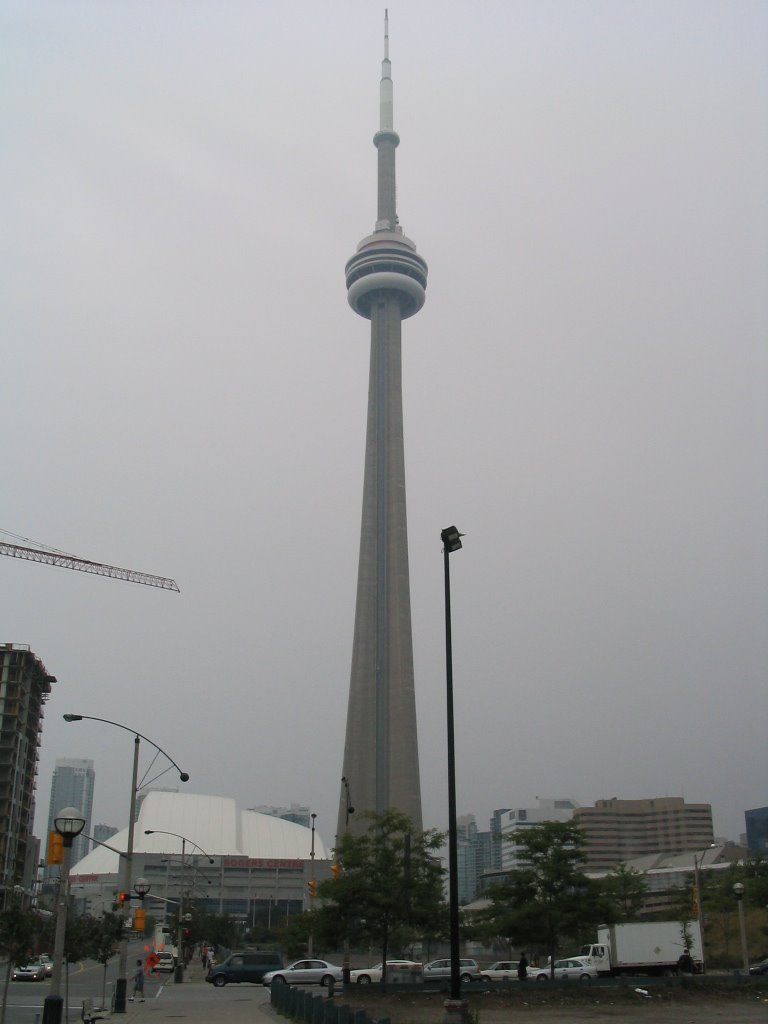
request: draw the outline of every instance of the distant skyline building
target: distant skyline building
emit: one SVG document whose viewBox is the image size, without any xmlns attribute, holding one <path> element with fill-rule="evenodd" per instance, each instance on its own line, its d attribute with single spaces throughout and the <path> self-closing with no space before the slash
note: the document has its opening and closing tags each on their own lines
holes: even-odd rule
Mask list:
<svg viewBox="0 0 768 1024">
<path fill-rule="evenodd" d="M 596 801 L 594 807 L 580 807 L 575 816 L 585 835 L 585 868 L 591 871 L 610 870 L 635 858 L 655 853 L 674 854 L 705 849 L 714 842 L 711 804 L 688 804 L 680 797 L 627 800 L 615 798 Z"/>
<path fill-rule="evenodd" d="M 501 866 L 503 871 L 509 871 L 520 866 L 519 847 L 508 838 L 515 831 L 546 822 L 566 822 L 572 819 L 579 805 L 575 799 L 569 798 L 554 799 L 536 797 L 536 807 L 514 808 L 500 812 L 498 817 L 501 839 Z"/>
<path fill-rule="evenodd" d="M 90 851 L 90 843 L 93 801 L 95 778 L 94 763 L 91 759 L 68 758 L 56 759 L 52 780 L 47 827 L 47 834 L 54 830 L 54 820 L 59 811 L 67 807 L 75 807 L 81 811 L 86 821 L 82 834 L 72 843 L 71 863 L 75 863 L 84 857 Z"/>
<path fill-rule="evenodd" d="M 746 836 L 746 844 L 751 851 L 764 854 L 768 853 L 768 806 L 745 810 Z"/>
<path fill-rule="evenodd" d="M 43 663 L 30 649 L 28 645 L 5 643 L 0 646 L 0 907 L 5 907 L 16 886 L 30 894 L 35 876 L 39 846 L 32 834 L 34 820 L 37 768 L 44 714 L 44 707 L 56 678 L 48 673 Z"/>
<path fill-rule="evenodd" d="M 118 831 L 117 827 L 101 823 L 93 825 L 93 837 L 97 844 L 107 843 L 112 836 L 116 835 Z"/>
<path fill-rule="evenodd" d="M 395 152 L 400 138 L 394 130 L 388 18 L 385 13 L 383 58 L 380 86 L 380 126 L 373 139 L 378 152 L 378 207 L 374 232 L 362 240 L 346 266 L 347 299 L 354 310 L 372 323 L 362 516 L 354 634 L 337 835 L 349 828 L 358 833 L 366 828 L 362 814 L 366 811 L 382 812 L 392 807 L 410 816 L 417 831 L 422 831 L 422 817 L 413 664 L 406 509 L 401 366 L 401 321 L 417 313 L 424 304 L 428 267 L 401 229 L 396 211 Z"/>
</svg>

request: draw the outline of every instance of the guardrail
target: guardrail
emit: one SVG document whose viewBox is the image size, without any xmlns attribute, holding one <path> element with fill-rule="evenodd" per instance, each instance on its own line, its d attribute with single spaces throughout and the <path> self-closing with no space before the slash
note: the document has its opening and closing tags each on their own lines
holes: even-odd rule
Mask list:
<svg viewBox="0 0 768 1024">
<path fill-rule="evenodd" d="M 271 1004 L 278 1013 L 302 1024 L 390 1024 L 388 1017 L 377 1020 L 370 1017 L 365 1010 L 354 1010 L 349 1006 L 336 1004 L 332 996 L 326 997 L 307 990 L 289 985 L 271 985 Z"/>
</svg>

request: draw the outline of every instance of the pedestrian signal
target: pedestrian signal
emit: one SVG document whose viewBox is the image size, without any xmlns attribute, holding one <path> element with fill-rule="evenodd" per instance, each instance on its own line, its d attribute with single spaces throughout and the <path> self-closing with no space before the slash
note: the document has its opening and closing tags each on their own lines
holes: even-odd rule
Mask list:
<svg viewBox="0 0 768 1024">
<path fill-rule="evenodd" d="M 146 920 L 145 919 L 145 910 L 142 908 L 137 908 L 133 914 L 133 930 L 144 933 Z"/>
<path fill-rule="evenodd" d="M 314 898 L 316 895 L 316 880 L 310 880 L 308 884 L 308 888 L 310 897 Z"/>
<path fill-rule="evenodd" d="M 338 880 L 340 876 L 341 872 L 341 867 L 339 863 L 332 863 L 331 868 L 331 873 L 334 880 Z"/>
</svg>

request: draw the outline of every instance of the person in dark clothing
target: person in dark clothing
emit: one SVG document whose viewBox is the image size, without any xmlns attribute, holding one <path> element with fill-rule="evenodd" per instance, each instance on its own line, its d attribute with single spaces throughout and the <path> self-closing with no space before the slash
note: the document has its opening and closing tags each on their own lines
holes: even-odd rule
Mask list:
<svg viewBox="0 0 768 1024">
<path fill-rule="evenodd" d="M 522 952 L 518 964 L 517 972 L 519 981 L 525 981 L 527 978 L 527 973 L 528 961 L 524 952 Z"/>
</svg>

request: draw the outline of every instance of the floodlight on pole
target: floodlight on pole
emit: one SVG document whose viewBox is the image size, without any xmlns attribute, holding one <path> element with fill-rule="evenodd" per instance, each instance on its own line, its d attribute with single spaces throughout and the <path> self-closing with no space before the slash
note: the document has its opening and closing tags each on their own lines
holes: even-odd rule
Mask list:
<svg viewBox="0 0 768 1024">
<path fill-rule="evenodd" d="M 451 553 L 462 548 L 461 534 L 454 525 L 441 531 L 444 560 L 446 665 L 447 760 L 449 833 L 449 925 L 450 947 L 450 994 L 446 1009 L 446 1019 L 462 1016 L 461 995 L 458 879 L 458 855 L 455 757 L 451 614 L 449 558 Z"/>
</svg>

